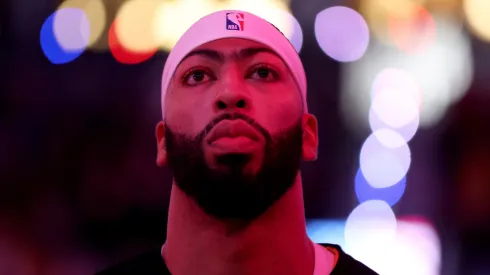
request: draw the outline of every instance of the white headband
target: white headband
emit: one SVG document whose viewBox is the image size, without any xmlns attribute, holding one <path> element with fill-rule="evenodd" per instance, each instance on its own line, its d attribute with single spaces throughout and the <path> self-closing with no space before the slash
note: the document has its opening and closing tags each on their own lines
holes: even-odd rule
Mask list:
<svg viewBox="0 0 490 275">
<path fill-rule="evenodd" d="M 306 97 L 307 85 L 305 72 L 300 58 L 294 47 L 284 35 L 273 25 L 267 21 L 253 14 L 247 12 L 236 10 L 223 10 L 208 15 L 202 18 L 192 25 L 181 37 L 171 51 L 166 61 L 162 77 L 161 101 L 162 111 L 162 115 L 164 118 L 165 97 L 170 82 L 178 65 L 185 56 L 197 47 L 215 40 L 225 38 L 242 38 L 258 42 L 269 47 L 277 53 L 283 60 L 289 68 L 300 90 L 303 102 L 304 112 L 307 113 L 307 102 Z"/>
</svg>

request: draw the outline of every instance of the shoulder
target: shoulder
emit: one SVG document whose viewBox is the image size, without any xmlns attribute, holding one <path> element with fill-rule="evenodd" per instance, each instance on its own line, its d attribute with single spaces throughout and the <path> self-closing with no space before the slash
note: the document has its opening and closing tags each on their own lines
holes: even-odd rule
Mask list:
<svg viewBox="0 0 490 275">
<path fill-rule="evenodd" d="M 348 274 L 367 275 L 379 275 L 377 273 L 362 263 L 343 251 L 339 245 L 329 244 L 319 244 L 327 248 L 333 249 L 338 252 L 337 262 L 331 275 L 344 275 Z"/>
<path fill-rule="evenodd" d="M 103 270 L 94 275 L 126 275 L 149 274 L 147 275 L 155 274 L 164 275 L 169 274 L 165 264 L 160 254 L 160 251 L 153 251 L 146 253 L 142 254 L 131 259 L 120 263 L 116 265 Z"/>
</svg>

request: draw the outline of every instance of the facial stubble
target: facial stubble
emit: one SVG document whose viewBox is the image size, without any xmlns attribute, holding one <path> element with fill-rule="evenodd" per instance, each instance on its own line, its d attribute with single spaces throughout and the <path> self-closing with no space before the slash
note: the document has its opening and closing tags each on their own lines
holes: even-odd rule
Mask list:
<svg viewBox="0 0 490 275">
<path fill-rule="evenodd" d="M 273 136 L 251 118 L 240 114 L 226 114 L 215 119 L 202 130 L 200 134 L 193 138 L 174 132 L 166 126 L 165 135 L 168 165 L 173 174 L 176 185 L 188 196 L 195 200 L 199 207 L 206 213 L 219 219 L 230 219 L 247 221 L 255 219 L 263 213 L 289 190 L 294 183 L 300 165 L 302 149 L 302 127 L 301 120 Z M 246 155 L 233 154 L 222 156 L 218 161 L 228 169 L 211 169 L 206 162 L 204 154 L 203 141 L 207 134 L 216 124 L 225 119 L 241 119 L 248 123 L 263 135 L 266 139 L 261 168 L 255 173 L 246 173 L 244 168 L 249 160 Z"/>
</svg>

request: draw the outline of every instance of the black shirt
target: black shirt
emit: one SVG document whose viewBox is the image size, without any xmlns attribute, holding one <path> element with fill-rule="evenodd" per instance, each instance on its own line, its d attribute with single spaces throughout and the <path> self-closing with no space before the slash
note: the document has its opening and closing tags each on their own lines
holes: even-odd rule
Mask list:
<svg viewBox="0 0 490 275">
<path fill-rule="evenodd" d="M 160 251 L 154 251 L 140 255 L 133 259 L 119 264 L 96 274 L 97 275 L 171 275 L 162 258 Z M 330 275 L 379 275 L 373 271 L 363 264 L 344 252 L 340 246 L 331 244 L 320 244 L 323 246 L 335 249 L 338 253 L 338 257 L 336 265 Z"/>
</svg>

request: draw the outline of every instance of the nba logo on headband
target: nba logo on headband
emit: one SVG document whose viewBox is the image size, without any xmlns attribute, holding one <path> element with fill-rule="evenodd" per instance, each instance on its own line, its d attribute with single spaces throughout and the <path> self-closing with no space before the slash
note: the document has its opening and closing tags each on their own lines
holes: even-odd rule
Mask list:
<svg viewBox="0 0 490 275">
<path fill-rule="evenodd" d="M 242 13 L 226 13 L 226 29 L 228 30 L 232 30 L 243 31 L 244 29 L 244 14 Z"/>
</svg>

